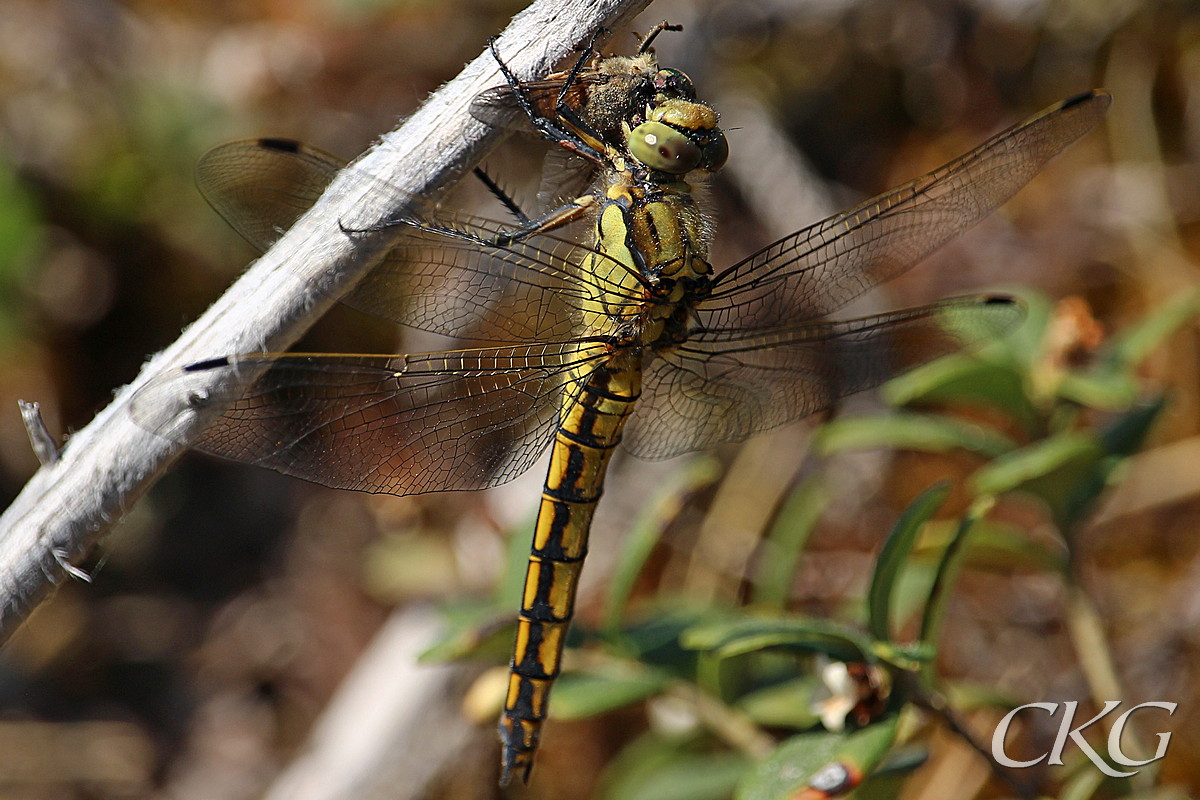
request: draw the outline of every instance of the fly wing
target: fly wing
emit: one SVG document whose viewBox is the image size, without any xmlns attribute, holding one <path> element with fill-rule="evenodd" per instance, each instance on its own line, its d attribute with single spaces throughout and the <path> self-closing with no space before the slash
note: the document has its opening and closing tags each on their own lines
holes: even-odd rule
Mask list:
<svg viewBox="0 0 1200 800">
<path fill-rule="evenodd" d="M 784 238 L 722 272 L 714 280 L 713 293 L 705 303 L 720 327 L 771 326 L 798 317 L 826 316 L 878 284 L 895 277 L 974 224 L 1012 196 L 1039 172 L 1050 159 L 1101 122 L 1112 98 L 1099 89 L 1064 101 L 1001 133 L 969 153 L 928 174 Z"/>
<path fill-rule="evenodd" d="M 543 450 L 558 420 L 563 397 L 577 390 L 572 371 L 606 354 L 584 346 L 567 344 L 500 347 L 416 355 L 378 356 L 275 355 L 256 354 L 218 359 L 167 373 L 140 390 L 133 399 L 133 417 L 140 426 L 158 435 L 214 455 L 266 468 L 336 488 L 402 495 L 443 490 L 478 489 L 501 484 L 525 471 Z M 198 439 L 188 440 L 185 429 L 197 413 L 210 419 Z"/>
<path fill-rule="evenodd" d="M 642 397 L 626 428 L 623 440 L 632 453 L 647 458 L 665 458 L 728 441 L 735 441 L 827 408 L 844 396 L 873 387 L 917 365 L 968 346 L 993 339 L 1012 328 L 1024 314 L 1021 306 L 1008 297 L 977 296 L 951 299 L 931 305 L 846 321 L 807 321 L 752 331 L 698 329 L 684 344 L 657 354 L 646 367 Z"/>
<path fill-rule="evenodd" d="M 564 96 L 563 91 L 567 73 L 560 73 L 542 80 L 526 81 L 520 84 L 522 91 L 536 113 L 541 117 L 552 118 L 557 116 L 556 108 L 561 96 L 568 108 L 578 112 L 582 110 L 592 86 L 603 82 L 607 76 L 594 72 L 586 72 L 579 75 Z M 527 114 L 521 109 L 515 89 L 508 85 L 501 85 L 485 90 L 475 97 L 470 104 L 470 114 L 477 120 L 493 126 L 516 130 L 533 135 L 537 134 Z"/>
<path fill-rule="evenodd" d="M 420 214 L 386 225 L 387 230 L 347 231 L 347 236 L 396 235 L 389 251 L 343 300 L 349 306 L 397 323 L 448 336 L 464 336 L 480 342 L 520 342 L 566 338 L 577 332 L 578 314 L 600 295 L 612 305 L 638 305 L 642 300 L 601 275 L 620 275 L 627 269 L 604 254 L 551 234 L 523 232 L 513 241 L 511 225 L 471 216 L 424 209 Z M 197 180 L 206 199 L 249 243 L 264 250 L 315 202 L 344 163 L 329 155 L 291 140 L 259 139 L 233 142 L 211 150 L 198 165 Z M 362 173 L 356 176 L 368 192 L 393 205 L 403 190 Z M 612 269 L 595 271 L 581 268 L 585 259 L 610 261 Z"/>
</svg>

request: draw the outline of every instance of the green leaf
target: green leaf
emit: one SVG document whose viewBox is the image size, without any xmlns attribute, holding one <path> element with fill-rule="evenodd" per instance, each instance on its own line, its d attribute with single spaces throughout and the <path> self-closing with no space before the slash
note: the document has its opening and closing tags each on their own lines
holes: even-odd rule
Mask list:
<svg viewBox="0 0 1200 800">
<path fill-rule="evenodd" d="M 447 627 L 434 643 L 421 653 L 419 660 L 423 663 L 437 663 L 468 658 L 477 658 L 495 662 L 508 656 L 512 648 L 515 620 L 511 610 L 500 611 L 494 604 L 478 602 L 474 603 L 465 602 L 441 609 Z"/>
<path fill-rule="evenodd" d="M 820 782 L 837 775 L 843 770 L 851 777 L 851 784 L 856 785 L 882 761 L 895 741 L 899 715 L 893 714 L 856 731 L 845 733 L 816 732 L 801 734 L 785 741 L 769 756 L 756 766 L 739 785 L 735 796 L 736 800 L 789 800 L 816 780 Z"/>
<path fill-rule="evenodd" d="M 602 628 L 609 637 L 618 637 L 622 617 L 637 578 L 658 541 L 671 523 L 677 518 L 687 496 L 712 484 L 720 477 L 720 463 L 712 457 L 699 457 L 691 460 L 680 470 L 671 475 L 636 520 L 622 550 L 607 591 L 602 619 Z"/>
<path fill-rule="evenodd" d="M 782 609 L 790 593 L 796 567 L 808 536 L 816 524 L 829 500 L 829 495 L 819 478 L 812 478 L 793 490 L 783 504 L 763 543 L 759 565 L 752 589 L 752 604 Z"/>
<path fill-rule="evenodd" d="M 1055 390 L 1058 397 L 1089 408 L 1108 411 L 1123 410 L 1136 400 L 1139 386 L 1132 374 L 1107 370 L 1085 372 L 1069 372 L 1062 375 Z"/>
<path fill-rule="evenodd" d="M 877 641 L 889 641 L 891 637 L 891 610 L 893 590 L 899 575 L 907 561 L 923 525 L 936 513 L 949 495 L 950 487 L 945 484 L 939 484 L 927 490 L 912 503 L 893 527 L 877 559 L 867 596 L 868 630 Z"/>
<path fill-rule="evenodd" d="M 962 566 L 966 551 L 967 538 L 978 520 L 984 516 L 994 503 L 992 498 L 974 502 L 960 520 L 954 535 L 943 550 L 922 618 L 919 639 L 930 647 L 935 647 L 942 625 L 950 594 Z M 927 670 L 932 671 L 932 659 L 926 665 Z"/>
<path fill-rule="evenodd" d="M 1150 431 L 1167 404 L 1166 394 L 1158 396 L 1134 407 L 1120 417 L 1102 434 L 1101 439 L 1104 448 L 1109 454 L 1123 458 L 1133 455 L 1143 449 Z"/>
<path fill-rule="evenodd" d="M 1088 800 L 1095 797 L 1105 782 L 1105 776 L 1098 770 L 1092 769 L 1077 770 L 1064 781 L 1063 786 L 1058 796 L 1058 800 Z M 1148 794 L 1146 800 L 1156 796 L 1161 797 L 1161 795 Z M 1136 795 L 1125 795 L 1129 797 L 1136 797 Z"/>
<path fill-rule="evenodd" d="M 737 707 L 743 711 L 759 726 L 786 727 L 800 730 L 810 728 L 819 723 L 819 718 L 812 708 L 812 699 L 818 683 L 814 676 L 807 675 L 750 692 L 738 700 Z"/>
<path fill-rule="evenodd" d="M 1165 406 L 1165 396 L 1159 396 L 1155 400 L 1136 406 L 1116 420 L 1101 436 L 1101 443 L 1106 456 L 1100 460 L 1086 473 L 1080 476 L 1072 490 L 1063 498 L 1061 508 L 1055 515 L 1064 530 L 1089 515 L 1100 496 L 1108 487 L 1113 472 L 1124 459 L 1141 449 L 1154 423 Z"/>
<path fill-rule="evenodd" d="M 1040 492 L 1050 503 L 1055 493 L 1061 495 L 1074 478 L 1094 465 L 1103 455 L 1099 442 L 1087 433 L 1070 431 L 1055 435 L 998 458 L 975 473 L 971 480 L 976 492 L 983 494 L 997 494 L 1018 489 L 1039 493 L 1038 488 L 1031 488 L 1036 483 L 1050 482 L 1054 485 Z"/>
<path fill-rule="evenodd" d="M 737 753 L 700 751 L 687 748 L 689 743 L 669 740 L 653 735 L 641 737 L 623 751 L 605 773 L 603 787 L 599 794 L 602 800 L 727 800 L 751 764 L 747 758 Z"/>
<path fill-rule="evenodd" d="M 717 620 L 727 620 L 726 612 L 683 604 L 678 601 L 665 600 L 639 605 L 637 615 L 622 628 L 617 636 L 617 649 L 624 656 L 650 666 L 661 667 L 680 677 L 690 677 L 695 669 L 697 654 L 681 646 L 680 641 L 685 632 L 694 626 Z"/>
<path fill-rule="evenodd" d="M 945 452 L 957 449 L 962 449 L 989 457 L 994 457 L 1014 449 L 1015 443 L 1007 437 L 976 424 L 952 417 L 906 412 L 897 412 L 892 414 L 867 417 L 843 418 L 826 423 L 819 428 L 813 439 L 814 451 L 823 455 L 849 450 L 880 448 L 912 450 L 926 452 Z"/>
<path fill-rule="evenodd" d="M 1093 434 L 1081 431 L 1070 431 L 1057 434 L 994 461 L 971 477 L 973 485 L 981 494 L 996 494 L 1007 491 L 1020 491 L 1040 498 L 1047 506 L 1056 525 L 1065 533 L 1070 532 L 1104 487 L 1109 458 Z"/>
<path fill-rule="evenodd" d="M 881 389 L 882 396 L 888 404 L 896 407 L 945 403 L 983 404 L 1004 410 L 1026 427 L 1030 427 L 1038 416 L 1029 401 L 1022 376 L 1011 363 L 984 360 L 981 356 L 955 354 L 926 364 L 889 381 Z"/>
<path fill-rule="evenodd" d="M 837 661 L 875 661 L 871 640 L 857 630 L 823 619 L 794 617 L 770 620 L 747 618 L 698 625 L 684 632 L 680 642 L 685 648 L 707 651 L 717 658 L 727 658 L 768 648 L 784 648 L 824 654 Z"/>
<path fill-rule="evenodd" d="M 662 691 L 671 680 L 670 676 L 652 669 L 641 669 L 624 674 L 607 674 L 596 672 L 566 672 L 557 681 L 551 701 L 551 714 L 558 719 L 579 719 L 593 716 L 637 703 Z"/>
</svg>

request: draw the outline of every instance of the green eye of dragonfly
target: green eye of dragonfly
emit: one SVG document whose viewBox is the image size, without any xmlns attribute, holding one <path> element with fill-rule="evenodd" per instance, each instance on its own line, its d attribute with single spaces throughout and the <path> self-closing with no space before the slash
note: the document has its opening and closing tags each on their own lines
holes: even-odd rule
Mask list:
<svg viewBox="0 0 1200 800">
<path fill-rule="evenodd" d="M 629 149 L 634 158 L 651 169 L 672 174 L 684 174 L 694 169 L 700 164 L 702 157 L 702 150 L 683 133 L 663 123 L 655 121 L 647 121 L 637 126 L 629 136 Z"/>
</svg>

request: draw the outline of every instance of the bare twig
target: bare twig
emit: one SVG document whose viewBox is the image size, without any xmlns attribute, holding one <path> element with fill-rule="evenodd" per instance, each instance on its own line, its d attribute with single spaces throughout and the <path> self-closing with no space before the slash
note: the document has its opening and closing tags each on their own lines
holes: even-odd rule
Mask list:
<svg viewBox="0 0 1200 800">
<path fill-rule="evenodd" d="M 20 412 L 35 455 L 43 466 L 52 464 L 58 459 L 59 451 L 56 443 L 53 437 L 49 432 L 41 415 L 40 404 L 36 402 L 27 402 L 23 400 L 17 400 Z"/>
<path fill-rule="evenodd" d="M 371 252 L 343 233 L 346 219 L 357 229 L 395 217 L 403 209 L 380 207 L 379 201 L 367 202 L 362 182 L 343 172 L 316 205 L 170 347 L 151 360 L 133 382 L 85 428 L 71 437 L 57 461 L 40 469 L 0 519 L 0 641 L 7 637 L 40 600 L 68 574 L 63 566 L 83 556 L 177 456 L 180 447 L 137 428 L 126 408 L 133 393 L 154 374 L 194 361 L 237 352 L 286 349 L 372 265 Z M 478 92 L 500 82 L 493 57 L 485 52 L 427 101 L 403 126 L 387 135 L 356 163 L 358 170 L 397 184 L 417 196 L 433 195 L 478 162 L 496 134 L 470 116 L 467 105 Z M 520 78 L 544 74 L 601 28 L 621 28 L 650 0 L 539 0 L 515 18 L 497 43 L 499 51 Z"/>
<path fill-rule="evenodd" d="M 347 677 L 316 724 L 304 750 L 275 780 L 265 800 L 333 800 L 337 798 L 387 798 L 391 800 L 414 800 L 431 795 L 431 786 L 445 780 L 448 772 L 456 773 L 460 786 L 464 783 L 491 794 L 496 776 L 494 730 L 491 725 L 480 727 L 460 714 L 463 692 L 481 669 L 481 665 L 453 664 L 418 664 L 418 657 L 439 636 L 440 624 L 429 609 L 413 608 L 395 612 Z"/>
</svg>

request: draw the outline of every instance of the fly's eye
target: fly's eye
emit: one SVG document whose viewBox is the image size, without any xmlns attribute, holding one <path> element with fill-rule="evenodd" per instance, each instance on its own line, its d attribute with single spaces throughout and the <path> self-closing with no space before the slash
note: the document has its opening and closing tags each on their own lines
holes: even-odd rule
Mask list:
<svg viewBox="0 0 1200 800">
<path fill-rule="evenodd" d="M 661 68 L 654 74 L 653 83 L 657 95 L 664 98 L 679 98 L 690 100 L 695 98 L 695 88 L 689 77 L 680 70 L 669 68 Z"/>
<path fill-rule="evenodd" d="M 651 169 L 672 174 L 682 175 L 694 169 L 701 163 L 702 150 L 683 133 L 665 124 L 655 121 L 647 121 L 634 128 L 629 137 L 629 151 L 634 158 Z"/>
</svg>

